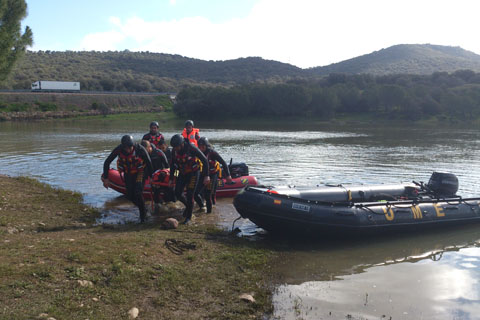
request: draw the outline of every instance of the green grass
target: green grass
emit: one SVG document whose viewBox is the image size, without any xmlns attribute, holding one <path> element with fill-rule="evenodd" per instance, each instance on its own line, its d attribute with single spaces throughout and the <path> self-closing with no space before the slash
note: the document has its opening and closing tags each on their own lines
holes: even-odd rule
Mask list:
<svg viewBox="0 0 480 320">
<path fill-rule="evenodd" d="M 43 112 L 50 111 L 55 111 L 58 109 L 56 104 L 44 102 L 38 102 L 38 101 L 34 103 L 38 106 L 38 109 Z"/>
<path fill-rule="evenodd" d="M 173 103 L 169 96 L 165 95 L 158 95 L 160 96 L 155 96 L 155 100 L 159 105 L 164 107 L 166 112 L 173 111 Z"/>
<path fill-rule="evenodd" d="M 25 112 L 30 110 L 31 108 L 29 104 L 25 103 L 9 103 L 11 104 L 4 103 L 0 103 L 0 112 Z"/>
<path fill-rule="evenodd" d="M 159 121 L 165 122 L 177 119 L 173 112 L 147 112 L 143 113 L 126 113 L 110 114 L 105 116 L 101 115 L 89 116 L 81 116 L 74 118 L 77 120 L 96 120 L 121 121 L 125 120 L 126 121 L 142 121 L 148 123 L 152 121 L 152 119 L 156 119 Z"/>
<path fill-rule="evenodd" d="M 176 230 L 162 230 L 157 224 L 119 226 L 112 229 L 94 225 L 95 217 L 99 214 L 96 210 L 82 204 L 82 198 L 80 194 L 66 190 L 56 189 L 27 178 L 11 178 L 0 176 L 0 257 L 0 319 L 36 319 L 41 312 L 57 319 L 122 319 L 127 317 L 127 311 L 133 307 L 139 308 L 141 319 L 260 319 L 272 310 L 271 299 L 268 282 L 270 277 L 269 264 L 277 254 L 263 244 L 237 238 L 210 225 L 200 226 L 182 226 Z M 172 253 L 164 244 L 168 238 L 196 245 L 180 255 Z M 238 296 L 243 293 L 253 293 L 257 303 L 250 304 L 240 300 Z M 78 280 L 90 281 L 92 285 L 82 286 Z"/>
</svg>

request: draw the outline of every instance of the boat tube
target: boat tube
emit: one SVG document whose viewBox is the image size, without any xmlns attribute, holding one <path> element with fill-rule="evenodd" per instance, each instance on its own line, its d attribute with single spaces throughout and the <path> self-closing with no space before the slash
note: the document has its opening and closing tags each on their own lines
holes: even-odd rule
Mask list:
<svg viewBox="0 0 480 320">
<path fill-rule="evenodd" d="M 434 172 L 428 184 L 414 182 L 406 184 L 391 185 L 353 186 L 342 185 L 317 187 L 313 188 L 291 187 L 248 186 L 235 197 L 234 206 L 241 216 L 250 220 L 263 229 L 276 233 L 294 233 L 303 235 L 343 237 L 401 231 L 423 230 L 435 227 L 465 224 L 480 222 L 480 198 L 463 198 L 456 195 L 458 188 L 458 180 L 454 174 Z"/>
<path fill-rule="evenodd" d="M 256 177 L 249 175 L 238 175 L 246 171 L 234 171 L 239 173 L 235 175 L 232 173 L 232 183 L 227 183 L 226 179 L 218 179 L 216 197 L 233 197 L 242 189 L 248 185 L 257 185 L 258 183 Z M 145 180 L 143 193 L 144 199 L 151 200 L 153 196 L 153 191 L 152 187 L 168 187 L 169 173 L 169 169 L 162 169 L 164 170 L 159 170 L 154 174 L 153 181 L 149 178 Z M 115 169 L 109 169 L 108 177 L 110 181 L 110 187 L 119 193 L 126 194 L 126 189 L 123 174 Z M 163 193 L 160 191 L 160 197 L 163 198 Z"/>
</svg>

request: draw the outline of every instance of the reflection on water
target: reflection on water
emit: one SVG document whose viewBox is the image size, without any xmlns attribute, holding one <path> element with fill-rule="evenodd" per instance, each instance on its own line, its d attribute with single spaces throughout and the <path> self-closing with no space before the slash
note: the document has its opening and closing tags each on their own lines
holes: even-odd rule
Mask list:
<svg viewBox="0 0 480 320">
<path fill-rule="evenodd" d="M 282 285 L 278 287 L 274 296 L 275 316 L 281 319 L 346 319 L 349 315 L 357 319 L 478 319 L 480 310 L 479 289 L 478 281 L 480 274 L 480 252 L 476 249 L 464 249 L 454 253 L 446 252 L 440 261 L 423 260 L 416 263 L 404 263 L 385 266 L 378 266 L 367 269 L 365 273 L 342 276 L 342 281 L 310 281 L 297 285 Z"/>
<path fill-rule="evenodd" d="M 455 253 L 446 252 L 440 261 L 434 262 L 426 260 L 415 263 L 404 263 L 387 266 L 378 266 L 367 269 L 365 273 L 342 276 L 342 281 L 310 281 L 297 285 L 282 285 L 278 287 L 274 296 L 274 303 L 277 307 L 275 311 L 275 316 L 281 319 L 320 319 L 324 318 L 335 319 L 345 319 L 350 315 L 355 318 L 374 319 L 478 319 L 480 307 L 478 279 L 480 275 L 480 251 L 475 249 L 463 249 Z"/>
<path fill-rule="evenodd" d="M 380 239 L 352 242 L 326 242 L 311 244 L 277 243 L 282 253 L 274 271 L 280 278 L 274 298 L 275 317 L 283 319 L 343 319 L 350 314 L 353 318 L 399 319 L 476 319 L 479 309 L 479 250 L 475 244 L 478 238 L 476 228 L 467 231 L 453 231 L 428 235 L 412 235 L 395 239 Z M 262 183 L 270 185 L 315 185 L 325 183 L 348 183 L 357 184 L 409 182 L 413 180 L 427 181 L 433 171 L 446 171 L 455 173 L 460 181 L 459 195 L 480 197 L 480 130 L 473 128 L 436 128 L 406 127 L 334 125 L 321 125 L 313 123 L 262 125 L 239 123 L 227 128 L 212 124 L 198 122 L 202 135 L 206 136 L 225 159 L 248 163 L 250 171 Z M 125 223 L 138 220 L 138 211 L 114 191 L 104 189 L 99 178 L 104 160 L 124 134 L 131 134 L 138 140 L 147 130 L 148 122 L 95 120 L 21 123 L 0 123 L 0 174 L 32 176 L 55 186 L 82 192 L 87 203 L 100 208 L 103 213 L 98 223 Z M 237 216 L 230 199 L 220 199 L 212 215 L 199 215 L 197 222 L 216 223 L 230 229 Z M 241 228 L 243 234 L 258 234 L 259 229 L 247 220 L 240 219 L 234 225 Z M 175 123 L 169 125 L 162 123 L 161 130 L 168 138 L 181 131 L 181 124 Z M 463 247 L 456 251 L 451 246 Z"/>
<path fill-rule="evenodd" d="M 478 280 L 480 275 L 480 235 L 478 228 L 474 226 L 456 230 L 445 230 L 441 233 L 417 234 L 406 235 L 393 239 L 383 237 L 376 240 L 370 239 L 354 243 L 348 242 L 327 242 L 319 244 L 285 244 L 285 249 L 272 271 L 281 279 L 274 293 L 273 302 L 275 306 L 274 319 L 347 319 L 401 319 L 480 319 L 480 288 Z"/>
</svg>

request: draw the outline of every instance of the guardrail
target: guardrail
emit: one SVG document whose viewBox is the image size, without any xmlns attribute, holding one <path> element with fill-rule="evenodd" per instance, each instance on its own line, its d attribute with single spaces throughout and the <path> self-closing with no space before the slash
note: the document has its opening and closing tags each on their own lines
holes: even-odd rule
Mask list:
<svg viewBox="0 0 480 320">
<path fill-rule="evenodd" d="M 124 95 L 166 95 L 175 96 L 178 94 L 175 92 L 131 92 L 111 91 L 82 91 L 84 90 L 76 91 L 66 91 L 57 90 L 59 91 L 51 90 L 32 90 L 24 89 L 8 90 L 4 90 L 0 89 L 0 93 L 64 93 L 87 94 L 103 94 L 107 95 L 111 94 Z"/>
</svg>

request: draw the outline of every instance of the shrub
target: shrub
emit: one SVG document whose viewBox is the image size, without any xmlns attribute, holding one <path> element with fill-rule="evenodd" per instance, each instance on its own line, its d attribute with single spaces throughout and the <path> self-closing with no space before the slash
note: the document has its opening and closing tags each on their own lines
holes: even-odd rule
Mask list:
<svg viewBox="0 0 480 320">
<path fill-rule="evenodd" d="M 57 105 L 52 103 L 42 102 L 38 102 L 38 101 L 35 103 L 42 112 L 51 111 L 56 111 L 57 109 Z"/>
</svg>

